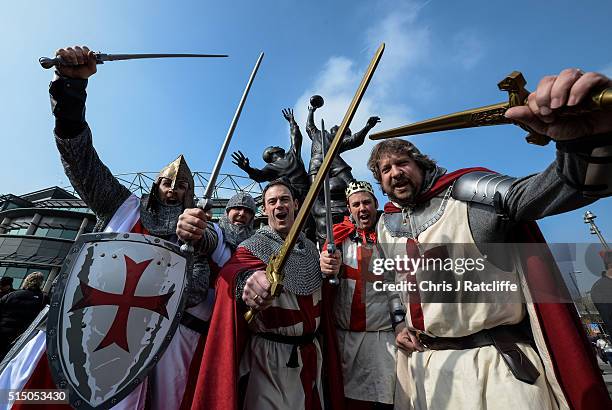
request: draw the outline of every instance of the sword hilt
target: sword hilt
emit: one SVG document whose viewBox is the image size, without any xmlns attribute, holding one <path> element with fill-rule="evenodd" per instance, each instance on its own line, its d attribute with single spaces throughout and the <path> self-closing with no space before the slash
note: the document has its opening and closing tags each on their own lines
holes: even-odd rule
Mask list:
<svg viewBox="0 0 612 410">
<path fill-rule="evenodd" d="M 206 197 L 199 200 L 198 201 L 196 207 L 201 209 L 205 212 L 207 212 L 212 209 L 213 204 L 211 199 Z M 194 252 L 193 242 L 191 241 L 186 241 L 180 248 L 181 252 L 191 254 Z"/>
<path fill-rule="evenodd" d="M 281 273 L 279 267 L 279 254 L 274 254 L 270 259 L 267 266 L 266 271 L 266 276 L 270 284 L 270 297 L 278 297 L 282 293 L 284 286 L 283 287 L 284 274 Z M 259 311 L 251 307 L 244 315 L 245 320 L 249 323 L 251 322 L 258 312 Z"/>
<path fill-rule="evenodd" d="M 65 61 L 65 60 L 58 56 L 54 58 L 44 57 L 40 57 L 38 61 L 43 69 L 48 69 L 62 65 L 65 66 L 76 66 L 79 64 L 72 64 Z M 96 64 L 105 64 L 102 58 L 103 54 L 101 53 L 95 53 L 96 60 Z"/>
<path fill-rule="evenodd" d="M 525 87 L 526 81 L 521 72 L 517 71 L 512 71 L 508 76 L 498 83 L 498 88 L 503 91 L 507 91 L 509 95 L 509 99 L 508 108 L 512 107 L 526 105 L 529 92 Z M 545 146 L 551 141 L 551 138 L 545 135 L 536 132 L 530 128 L 520 123 L 514 123 L 530 133 L 525 139 L 529 143 L 534 145 Z"/>
<path fill-rule="evenodd" d="M 336 251 L 336 247 L 332 239 L 332 242 L 327 243 L 327 249 L 328 255 L 334 255 Z M 329 278 L 329 283 L 332 285 L 339 285 L 339 280 L 337 276 L 338 275 L 333 275 L 333 276 Z"/>
</svg>

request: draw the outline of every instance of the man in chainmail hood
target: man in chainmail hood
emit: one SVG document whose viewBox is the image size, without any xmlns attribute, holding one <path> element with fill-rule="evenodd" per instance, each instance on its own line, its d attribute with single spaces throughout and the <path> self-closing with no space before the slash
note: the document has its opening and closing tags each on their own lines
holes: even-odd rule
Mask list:
<svg viewBox="0 0 612 410">
<path fill-rule="evenodd" d="M 268 225 L 258 230 L 248 239 L 240 244 L 232 258 L 224 267 L 217 282 L 215 307 L 210 330 L 215 332 L 215 338 L 207 343 L 192 408 L 253 409 L 321 408 L 323 395 L 321 374 L 322 352 L 317 337 L 324 310 L 322 306 L 322 278 L 316 246 L 301 232 L 284 267 L 284 291 L 276 298 L 270 297 L 270 286 L 265 270 L 272 256 L 278 253 L 294 223 L 298 205 L 291 187 L 284 180 L 274 180 L 263 191 L 263 210 L 268 219 Z M 248 308 L 254 308 L 259 312 L 248 325 L 243 316 Z M 243 390 L 237 391 L 237 381 L 248 374 L 248 379 Z"/>
<path fill-rule="evenodd" d="M 254 218 L 257 211 L 257 206 L 253 197 L 247 193 L 240 192 L 231 197 L 226 206 L 226 212 L 219 220 L 219 225 L 222 231 L 226 242 L 232 251 L 235 251 L 239 244 L 253 235 Z"/>
<path fill-rule="evenodd" d="M 184 209 L 194 207 L 194 181 L 191 172 L 182 154 L 162 169 L 156 178 L 149 194 L 138 198 L 117 180 L 99 158 L 93 146 L 91 131 L 85 119 L 85 107 L 87 79 L 96 72 L 95 55 L 86 47 L 70 47 L 56 52 L 67 63 L 58 67 L 50 88 L 52 111 L 55 118 L 55 139 L 65 171 L 73 187 L 97 217 L 96 232 L 126 232 L 147 234 L 178 243 L 176 232 L 178 218 Z M 146 399 L 151 408 L 179 408 L 182 401 L 191 401 L 186 389 L 191 360 L 195 357 L 198 345 L 202 343 L 208 331 L 208 321 L 211 314 L 214 292 L 209 289 L 210 270 L 207 258 L 214 252 L 221 254 L 225 244 L 220 230 L 208 222 L 190 269 L 191 285 L 188 291 L 186 311 L 182 313 L 181 322 L 163 356 L 149 375 L 153 376 L 139 385 L 113 408 L 142 408 Z M 0 375 L 4 387 L 20 390 L 25 379 L 31 389 L 56 389 L 46 363 L 44 329 L 31 337 L 43 347 L 35 352 L 24 348 L 16 354 L 16 358 Z M 21 365 L 19 363 L 40 363 L 38 367 Z"/>
</svg>

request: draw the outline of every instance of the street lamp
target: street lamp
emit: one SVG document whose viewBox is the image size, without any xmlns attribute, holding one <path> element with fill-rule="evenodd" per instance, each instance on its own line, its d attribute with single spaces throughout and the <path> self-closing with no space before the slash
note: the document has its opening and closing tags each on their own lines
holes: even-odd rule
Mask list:
<svg viewBox="0 0 612 410">
<path fill-rule="evenodd" d="M 594 220 L 597 216 L 590 211 L 587 210 L 584 215 L 584 223 L 590 225 L 590 233 L 598 237 L 605 250 L 610 250 L 609 246 L 605 240 L 601 232 L 595 223 Z"/>
</svg>

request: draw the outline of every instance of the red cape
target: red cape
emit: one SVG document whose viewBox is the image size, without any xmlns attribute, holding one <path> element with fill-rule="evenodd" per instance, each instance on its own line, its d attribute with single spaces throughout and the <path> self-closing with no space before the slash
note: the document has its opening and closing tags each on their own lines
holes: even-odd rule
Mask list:
<svg viewBox="0 0 612 410">
<path fill-rule="evenodd" d="M 237 410 L 241 399 L 238 387 L 239 377 L 238 368 L 241 357 L 248 340 L 249 331 L 243 315 L 246 311 L 236 304 L 234 292 L 237 273 L 249 270 L 265 270 L 267 265 L 243 248 L 239 248 L 221 270 L 216 286 L 216 299 L 199 375 L 196 384 L 192 409 L 203 410 Z M 339 363 L 335 330 L 332 319 L 332 310 L 324 305 L 322 310 L 320 331 L 325 337 L 326 343 L 323 352 L 324 361 L 331 360 L 332 365 L 323 381 L 335 409 L 337 403 L 344 404 L 341 371 L 335 364 Z M 324 286 L 323 293 L 323 304 L 327 292 Z"/>
<path fill-rule="evenodd" d="M 554 373 L 566 399 L 572 409 L 583 410 L 612 408 L 612 403 L 591 346 L 573 303 L 533 303 L 538 321 L 554 368 Z M 533 247 L 525 246 L 521 248 L 521 257 L 528 287 L 535 292 L 553 297 L 569 294 L 551 253 L 541 254 L 541 246 L 532 254 Z M 520 223 L 511 234 L 510 240 L 514 243 L 545 243 L 545 239 L 535 222 Z M 438 179 L 431 190 L 417 196 L 417 203 L 423 202 L 440 193 L 459 177 L 471 172 L 487 170 L 483 168 L 466 168 L 447 174 Z M 384 208 L 386 213 L 402 212 L 393 203 L 387 203 Z"/>
<path fill-rule="evenodd" d="M 375 228 L 372 232 L 367 232 L 357 228 L 354 223 L 350 220 L 349 216 L 345 216 L 342 222 L 338 223 L 333 226 L 333 233 L 334 243 L 338 248 L 346 238 L 350 236 L 353 232 L 358 231 L 359 236 L 361 236 L 364 240 L 366 236 L 372 243 L 376 243 L 376 233 Z M 324 247 L 327 243 L 326 241 Z"/>
</svg>

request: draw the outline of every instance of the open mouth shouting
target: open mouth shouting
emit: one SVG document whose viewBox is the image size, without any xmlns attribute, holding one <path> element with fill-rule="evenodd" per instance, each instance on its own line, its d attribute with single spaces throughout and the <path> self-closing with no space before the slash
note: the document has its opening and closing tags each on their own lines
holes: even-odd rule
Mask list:
<svg viewBox="0 0 612 410">
<path fill-rule="evenodd" d="M 399 198 L 411 196 L 414 194 L 415 188 L 415 184 L 407 177 L 403 177 L 393 181 L 392 185 L 392 189 L 396 197 L 400 197 Z"/>
<path fill-rule="evenodd" d="M 274 212 L 274 216 L 276 220 L 280 223 L 284 223 L 283 224 L 287 222 L 289 214 L 287 211 L 288 210 L 278 210 Z"/>
<path fill-rule="evenodd" d="M 361 228 L 368 227 L 371 225 L 373 220 L 371 214 L 367 211 L 363 211 L 359 213 L 358 217 L 359 223 L 361 226 Z"/>
</svg>

